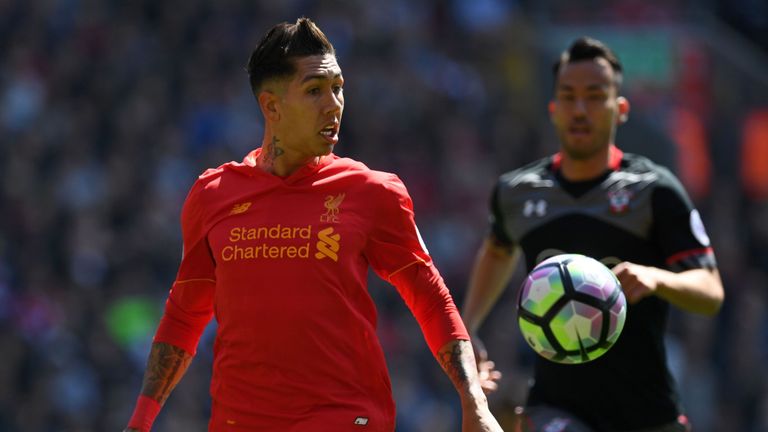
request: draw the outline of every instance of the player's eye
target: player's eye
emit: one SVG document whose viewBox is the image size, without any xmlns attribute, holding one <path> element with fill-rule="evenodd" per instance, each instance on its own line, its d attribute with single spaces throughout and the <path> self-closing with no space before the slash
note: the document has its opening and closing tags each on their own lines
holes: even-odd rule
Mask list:
<svg viewBox="0 0 768 432">
<path fill-rule="evenodd" d="M 343 91 L 343 89 L 341 85 L 334 85 L 332 89 L 333 89 L 334 94 L 338 95 L 342 93 Z"/>
<path fill-rule="evenodd" d="M 601 93 L 592 93 L 594 94 L 589 94 L 587 99 L 590 101 L 597 102 L 605 100 L 605 95 Z"/>
<path fill-rule="evenodd" d="M 308 94 L 313 95 L 319 95 L 320 93 L 320 88 L 318 87 L 312 87 L 307 90 L 307 92 Z"/>
</svg>

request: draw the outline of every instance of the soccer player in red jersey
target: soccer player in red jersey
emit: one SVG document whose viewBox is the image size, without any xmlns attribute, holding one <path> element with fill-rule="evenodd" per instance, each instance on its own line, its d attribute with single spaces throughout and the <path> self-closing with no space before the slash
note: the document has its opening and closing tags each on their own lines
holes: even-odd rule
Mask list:
<svg viewBox="0 0 768 432">
<path fill-rule="evenodd" d="M 366 289 L 366 277 L 369 266 L 398 290 L 421 326 L 426 342 L 460 394 L 464 431 L 502 431 L 487 406 L 482 384 L 492 384 L 494 375 L 485 367 L 481 380 L 467 333 L 451 297 L 419 236 L 408 191 L 396 175 L 371 170 L 358 161 L 334 156 L 344 104 L 343 77 L 331 44 L 311 20 L 302 17 L 294 24 L 282 23 L 269 30 L 252 54 L 248 66 L 252 89 L 265 119 L 263 143 L 240 163 L 231 162 L 203 173 L 191 189 L 182 210 L 183 258 L 150 352 L 140 396 L 126 431 L 149 431 L 158 412 L 190 364 L 203 329 L 214 315 L 218 324 L 211 386 L 212 408 L 209 431 L 331 431 L 392 432 L 395 426 L 395 408 L 384 356 L 376 334 L 376 309 Z"/>
</svg>

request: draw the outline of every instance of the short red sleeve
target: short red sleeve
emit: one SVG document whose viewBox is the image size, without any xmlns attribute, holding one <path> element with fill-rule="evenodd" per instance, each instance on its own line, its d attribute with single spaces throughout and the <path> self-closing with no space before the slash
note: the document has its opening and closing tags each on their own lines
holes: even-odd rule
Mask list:
<svg viewBox="0 0 768 432">
<path fill-rule="evenodd" d="M 373 227 L 366 245 L 364 253 L 374 271 L 382 278 L 389 281 L 392 275 L 413 264 L 419 262 L 431 264 L 431 259 L 416 226 L 415 221 L 412 201 L 403 182 L 395 174 L 388 174 L 385 179 L 371 197 L 371 204 L 374 210 L 373 215 Z"/>
<path fill-rule="evenodd" d="M 168 343 L 181 348 L 193 355 L 201 335 L 213 315 L 213 297 L 215 286 L 215 265 L 204 234 L 203 215 L 200 194 L 202 189 L 199 183 L 191 190 L 184 204 L 181 221 L 184 246 L 182 259 L 177 276 L 166 303 L 165 311 L 153 341 Z"/>
</svg>

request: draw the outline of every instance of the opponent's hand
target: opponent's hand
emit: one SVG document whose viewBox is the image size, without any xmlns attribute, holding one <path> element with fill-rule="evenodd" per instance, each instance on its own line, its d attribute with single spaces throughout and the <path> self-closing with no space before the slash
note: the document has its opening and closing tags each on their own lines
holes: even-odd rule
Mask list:
<svg viewBox="0 0 768 432">
<path fill-rule="evenodd" d="M 502 377 L 502 373 L 495 369 L 495 362 L 488 360 L 478 362 L 478 376 L 481 387 L 483 391 L 486 395 L 492 393 L 498 389 L 498 382 Z"/>
<path fill-rule="evenodd" d="M 644 298 L 655 293 L 659 286 L 661 278 L 659 274 L 659 269 L 640 265 L 628 262 L 621 262 L 612 269 L 620 283 L 628 303 L 633 304 L 638 302 Z"/>
<path fill-rule="evenodd" d="M 471 337 L 471 341 L 474 355 L 478 370 L 478 377 L 482 388 L 485 394 L 490 394 L 498 389 L 497 381 L 501 379 L 502 375 L 500 371 L 495 370 L 495 362 L 488 360 L 488 355 L 483 342 L 475 333 Z"/>
</svg>

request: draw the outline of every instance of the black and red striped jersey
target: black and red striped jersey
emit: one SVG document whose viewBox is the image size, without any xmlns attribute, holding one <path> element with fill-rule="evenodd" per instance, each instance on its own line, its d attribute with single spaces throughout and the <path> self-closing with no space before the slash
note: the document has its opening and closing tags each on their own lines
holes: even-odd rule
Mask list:
<svg viewBox="0 0 768 432">
<path fill-rule="evenodd" d="M 625 154 L 612 146 L 609 169 L 598 178 L 581 182 L 570 182 L 560 174 L 559 155 L 545 158 L 500 176 L 491 199 L 491 230 L 496 242 L 522 248 L 528 271 L 546 258 L 563 253 L 583 254 L 599 260 L 610 267 L 624 261 L 676 271 L 698 268 L 715 268 L 717 263 L 701 218 L 678 179 L 667 169 L 639 155 Z M 570 411 L 599 431 L 633 430 L 673 422 L 680 413 L 677 393 L 666 363 L 664 336 L 670 305 L 661 298 L 650 296 L 629 307 L 626 323 L 620 338 L 607 354 L 591 362 L 577 365 L 563 365 L 537 357 L 534 372 L 534 382 L 529 395 L 528 405 L 547 404 Z"/>
</svg>

